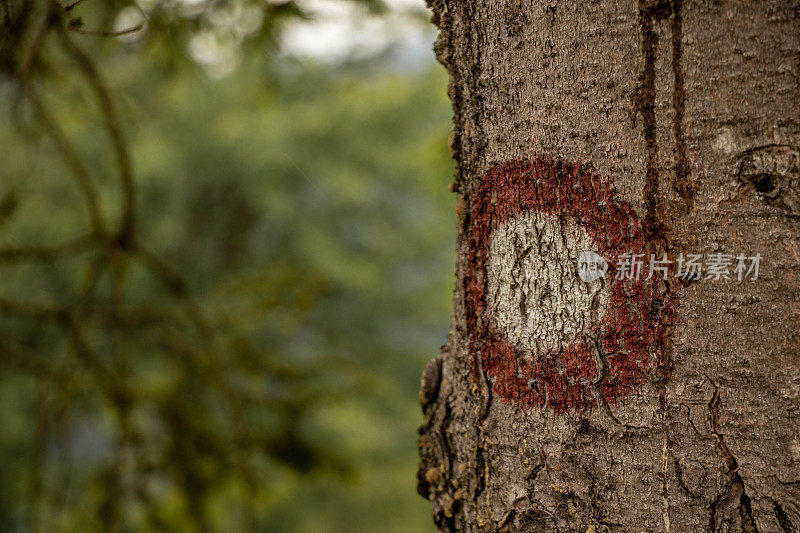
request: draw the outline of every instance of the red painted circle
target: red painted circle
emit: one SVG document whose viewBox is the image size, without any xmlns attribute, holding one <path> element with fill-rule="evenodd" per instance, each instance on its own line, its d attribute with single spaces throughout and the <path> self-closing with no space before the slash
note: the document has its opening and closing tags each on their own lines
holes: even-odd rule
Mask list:
<svg viewBox="0 0 800 533">
<path fill-rule="evenodd" d="M 577 164 L 551 160 L 539 155 L 531 160 L 512 161 L 493 168 L 484 177 L 472 200 L 471 225 L 468 234 L 469 253 L 465 280 L 466 308 L 474 377 L 477 382 L 483 370 L 494 394 L 510 403 L 524 407 L 548 406 L 558 413 L 584 411 L 594 406 L 600 393 L 612 406 L 646 383 L 652 361 L 659 361 L 663 351 L 666 325 L 671 321 L 672 305 L 668 286 L 657 276 L 647 279 L 646 268 L 638 279 L 615 280 L 617 259 L 623 253 L 645 253 L 645 241 L 638 216 L 629 204 L 618 199 L 611 183 Z M 568 218 L 585 229 L 600 255 L 608 261 L 608 307 L 603 318 L 569 344 L 533 359 L 511 344 L 490 316 L 485 316 L 488 252 L 493 231 L 509 220 L 531 210 Z"/>
</svg>

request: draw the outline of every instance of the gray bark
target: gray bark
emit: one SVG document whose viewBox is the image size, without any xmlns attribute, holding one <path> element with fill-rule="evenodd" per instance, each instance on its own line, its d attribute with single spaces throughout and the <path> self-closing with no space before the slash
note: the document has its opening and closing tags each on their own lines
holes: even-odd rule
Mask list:
<svg viewBox="0 0 800 533">
<path fill-rule="evenodd" d="M 446 345 L 423 374 L 421 398 L 426 421 L 420 430 L 419 492 L 432 502 L 434 522 L 440 531 L 689 532 L 705 531 L 800 532 L 800 189 L 800 4 L 795 1 L 615 1 L 441 0 L 430 2 L 440 33 L 435 52 L 449 73 L 455 127 L 450 146 L 457 166 L 458 261 L 451 331 Z M 498 393 L 498 378 L 487 371 L 487 354 L 469 317 L 468 287 L 479 286 L 487 304 L 475 321 L 494 320 L 516 358 L 540 361 L 598 320 L 608 304 L 609 287 L 581 287 L 569 265 L 587 237 L 562 217 L 530 213 L 494 231 L 484 277 L 470 266 L 470 241 L 486 175 L 504 163 L 534 158 L 579 163 L 583 170 L 609 180 L 620 203 L 631 205 L 642 227 L 643 250 L 670 253 L 761 253 L 761 273 L 756 281 L 667 282 L 653 302 L 656 327 L 663 328 L 663 339 L 649 348 L 645 378 L 628 393 L 610 401 L 602 396 L 611 356 L 599 350 L 584 386 L 594 402 L 585 408 L 557 409 L 547 401 L 525 406 Z M 497 182 L 491 204 L 521 185 L 513 179 Z"/>
</svg>

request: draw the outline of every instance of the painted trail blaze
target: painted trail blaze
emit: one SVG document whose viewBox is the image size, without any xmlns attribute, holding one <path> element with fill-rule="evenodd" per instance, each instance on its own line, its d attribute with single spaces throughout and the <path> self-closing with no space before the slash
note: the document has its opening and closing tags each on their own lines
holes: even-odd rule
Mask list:
<svg viewBox="0 0 800 533">
<path fill-rule="evenodd" d="M 493 168 L 484 177 L 472 201 L 468 259 L 465 283 L 467 320 L 474 377 L 477 382 L 483 372 L 495 395 L 510 403 L 524 407 L 550 407 L 557 413 L 581 412 L 594 407 L 600 397 L 613 406 L 645 383 L 653 366 L 660 362 L 665 348 L 665 329 L 671 320 L 672 306 L 668 287 L 656 276 L 648 280 L 646 275 L 616 280 L 616 265 L 620 255 L 645 253 L 646 243 L 637 214 L 629 204 L 617 198 L 611 182 L 574 163 L 554 161 L 538 155 L 532 159 L 512 161 Z M 608 261 L 608 274 L 596 287 L 581 287 L 574 270 L 575 252 L 587 246 Z M 525 267 L 539 269 L 523 281 Z M 564 293 L 577 295 L 563 299 Z"/>
</svg>

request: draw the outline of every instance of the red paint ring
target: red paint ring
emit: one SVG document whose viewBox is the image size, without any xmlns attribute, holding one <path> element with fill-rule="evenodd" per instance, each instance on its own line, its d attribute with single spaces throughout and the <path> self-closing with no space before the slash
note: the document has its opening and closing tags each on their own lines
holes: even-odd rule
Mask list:
<svg viewBox="0 0 800 533">
<path fill-rule="evenodd" d="M 483 178 L 472 200 L 471 225 L 468 234 L 469 249 L 465 282 L 466 311 L 474 378 L 478 382 L 482 368 L 494 394 L 508 402 L 522 407 L 547 406 L 559 414 L 584 411 L 595 406 L 599 393 L 613 406 L 646 382 L 653 361 L 660 361 L 664 348 L 665 330 L 673 315 L 669 288 L 657 275 L 648 281 L 645 271 L 639 279 L 615 280 L 617 258 L 624 253 L 644 253 L 646 243 L 638 216 L 629 204 L 617 198 L 611 183 L 577 164 L 551 160 L 537 155 L 533 160 L 516 160 L 494 167 Z M 585 229 L 600 254 L 608 261 L 609 300 L 605 316 L 589 331 L 581 334 L 565 348 L 545 354 L 534 360 L 511 344 L 489 316 L 485 316 L 488 250 L 493 232 L 507 221 L 530 210 L 569 218 Z"/>
</svg>

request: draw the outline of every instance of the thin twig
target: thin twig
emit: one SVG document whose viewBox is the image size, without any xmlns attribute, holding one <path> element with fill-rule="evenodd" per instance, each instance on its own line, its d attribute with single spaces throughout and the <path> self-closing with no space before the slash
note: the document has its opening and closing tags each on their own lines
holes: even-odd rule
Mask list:
<svg viewBox="0 0 800 533">
<path fill-rule="evenodd" d="M 122 189 L 122 218 L 118 234 L 127 240 L 131 237 L 134 229 L 135 205 L 135 194 L 131 159 L 113 100 L 105 83 L 91 58 L 68 36 L 63 27 L 59 27 L 58 35 L 65 48 L 78 66 L 97 97 L 101 107 L 103 119 L 115 152 Z"/>
<path fill-rule="evenodd" d="M 8 15 L 9 25 L 3 35 L 2 41 L 0 41 L 0 52 L 3 55 L 13 56 L 14 52 L 25 36 L 28 28 L 29 20 L 34 11 L 34 5 L 37 0 L 22 0 L 17 6 L 16 12 L 13 17 L 9 11 Z M 8 0 L 3 0 L 5 7 L 8 7 Z"/>
<path fill-rule="evenodd" d="M 93 305 L 95 298 L 95 292 L 101 275 L 107 264 L 107 258 L 106 254 L 102 254 L 95 257 L 89 265 L 83 277 L 80 290 L 79 305 L 81 310 L 89 309 Z"/>
<path fill-rule="evenodd" d="M 17 68 L 16 75 L 23 87 L 27 86 L 33 67 L 37 63 L 50 31 L 54 25 L 59 24 L 57 8 L 55 4 L 50 3 L 39 19 L 34 31 L 31 43 L 27 48 Z"/>
<path fill-rule="evenodd" d="M 136 26 L 117 31 L 109 30 L 87 30 L 81 27 L 73 26 L 69 26 L 70 30 L 78 34 L 95 36 L 110 37 L 117 37 L 132 34 L 141 31 L 144 27 L 144 23 L 141 23 Z"/>
<path fill-rule="evenodd" d="M 18 247 L 0 248 L 0 262 L 21 262 L 30 261 L 49 262 L 61 258 L 81 253 L 89 250 L 93 243 L 92 236 L 84 236 L 66 242 L 54 245 L 41 247 Z"/>
<path fill-rule="evenodd" d="M 214 341 L 213 327 L 211 327 L 200 306 L 191 296 L 184 281 L 169 264 L 138 242 L 134 242 L 131 249 L 132 253 L 139 258 L 184 307 L 190 319 L 195 325 L 199 333 L 205 342 L 213 345 Z"/>
<path fill-rule="evenodd" d="M 5 49 L 6 42 L 11 34 L 11 19 L 10 8 L 7 0 L 2 0 L 3 14 L 3 26 L 4 30 L 3 32 L 2 39 L 0 39 L 0 53 Z"/>
<path fill-rule="evenodd" d="M 73 177 L 84 198 L 94 234 L 106 241 L 107 231 L 101 211 L 99 196 L 92 179 L 71 143 L 47 109 L 42 101 L 35 88 L 30 84 L 23 84 L 23 92 L 31 103 L 38 120 L 54 142 L 56 148 L 62 158 L 70 169 Z"/>
<path fill-rule="evenodd" d="M 3 14 L 3 24 L 7 31 L 11 29 L 11 18 L 10 9 L 9 5 L 8 0 L 2 0 Z"/>
<path fill-rule="evenodd" d="M 46 399 L 50 389 L 47 383 L 41 383 L 39 387 L 36 403 L 35 418 L 36 422 L 33 440 L 33 448 L 31 454 L 26 501 L 28 506 L 26 516 L 28 530 L 35 533 L 41 530 L 41 520 L 42 513 L 40 507 L 46 464 L 46 453 L 49 430 L 49 403 Z"/>
<path fill-rule="evenodd" d="M 50 362 L 44 357 L 28 349 L 12 343 L 5 338 L 0 341 L 0 351 L 2 358 L 4 364 L 9 364 L 15 368 L 39 377 L 45 379 L 50 378 L 54 371 Z"/>
<path fill-rule="evenodd" d="M 83 3 L 84 0 L 75 0 L 73 3 L 66 5 L 61 6 L 64 12 L 69 12 L 82 3 Z"/>
<path fill-rule="evenodd" d="M 30 319 L 40 321 L 45 320 L 57 323 L 65 323 L 67 319 L 67 314 L 64 309 L 58 306 L 47 304 L 40 304 L 9 299 L 10 298 L 0 297 L 0 313 L 11 314 L 26 317 Z"/>
</svg>

